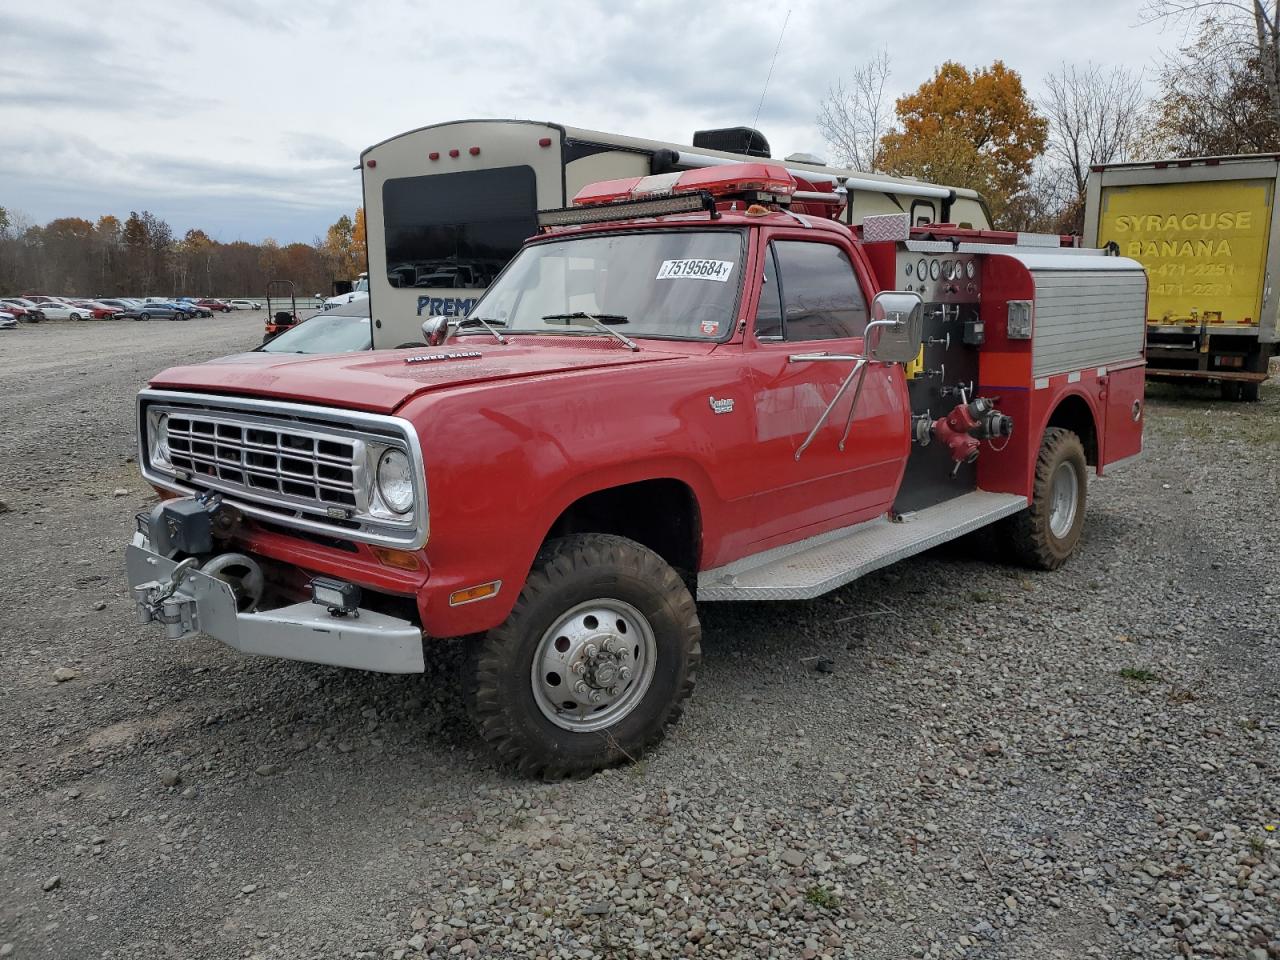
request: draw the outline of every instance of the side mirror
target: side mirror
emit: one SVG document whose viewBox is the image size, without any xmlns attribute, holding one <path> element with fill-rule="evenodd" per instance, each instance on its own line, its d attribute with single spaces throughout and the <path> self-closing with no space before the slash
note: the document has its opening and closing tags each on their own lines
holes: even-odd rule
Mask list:
<svg viewBox="0 0 1280 960">
<path fill-rule="evenodd" d="M 919 294 L 912 292 L 886 291 L 878 294 L 873 301 L 871 308 L 872 322 L 868 324 L 866 332 L 867 343 L 866 352 L 870 358 L 879 362 L 906 364 L 915 359 L 921 347 L 923 323 L 923 301 Z M 878 328 L 878 337 L 871 337 L 873 328 Z"/>
<path fill-rule="evenodd" d="M 430 317 L 422 323 L 423 341 L 429 346 L 437 346 L 441 344 L 449 337 L 449 318 L 442 315 Z"/>
</svg>

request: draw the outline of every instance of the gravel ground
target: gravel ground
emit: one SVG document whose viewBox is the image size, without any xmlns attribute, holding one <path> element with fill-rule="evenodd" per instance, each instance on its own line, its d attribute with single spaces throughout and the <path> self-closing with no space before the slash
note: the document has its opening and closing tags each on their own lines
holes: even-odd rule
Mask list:
<svg viewBox="0 0 1280 960">
<path fill-rule="evenodd" d="M 663 746 L 639 764 L 568 784 L 523 783 L 495 766 L 467 722 L 458 696 L 459 643 L 439 643 L 423 677 L 384 676 L 242 657 L 205 638 L 166 643 L 135 624 L 122 573 L 122 547 L 149 496 L 133 465 L 133 393 L 151 370 L 253 345 L 261 319 L 242 314 L 185 324 L 45 325 L 0 335 L 0 501 L 0 909 L 0 957 L 842 957 L 877 958 L 1280 957 L 1280 667 L 1274 544 L 1280 537 L 1280 389 L 1268 385 L 1261 405 L 1223 405 L 1202 393 L 1159 392 L 1149 406 L 1146 460 L 1093 484 L 1084 545 L 1066 569 L 1045 575 L 983 562 L 961 545 L 906 562 L 810 604 L 704 606 L 704 665 L 690 711 Z M 833 672 L 814 672 L 811 657 L 831 658 Z"/>
</svg>

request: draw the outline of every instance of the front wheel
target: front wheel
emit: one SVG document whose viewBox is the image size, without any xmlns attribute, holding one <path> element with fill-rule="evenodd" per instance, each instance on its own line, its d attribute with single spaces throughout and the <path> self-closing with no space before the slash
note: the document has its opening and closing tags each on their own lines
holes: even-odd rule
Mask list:
<svg viewBox="0 0 1280 960">
<path fill-rule="evenodd" d="M 1074 432 L 1061 428 L 1051 427 L 1046 430 L 1037 456 L 1031 501 L 1027 508 L 1001 522 L 998 531 L 1005 547 L 1022 563 L 1045 570 L 1057 569 L 1072 555 L 1081 535 L 1087 502 L 1087 464 L 1082 443 Z"/>
<path fill-rule="evenodd" d="M 700 627 L 693 599 L 679 575 L 655 553 L 626 537 L 587 533 L 550 542 L 540 554 L 507 620 L 475 644 L 467 700 L 480 734 L 502 758 L 526 775 L 551 779 L 585 774 L 641 756 L 678 719 L 693 689 L 700 660 Z"/>
</svg>

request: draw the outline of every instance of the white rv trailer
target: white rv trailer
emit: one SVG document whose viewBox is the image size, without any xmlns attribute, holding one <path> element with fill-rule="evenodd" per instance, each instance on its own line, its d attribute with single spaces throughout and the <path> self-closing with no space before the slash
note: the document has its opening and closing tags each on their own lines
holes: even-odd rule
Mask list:
<svg viewBox="0 0 1280 960">
<path fill-rule="evenodd" d="M 568 206 L 582 186 L 599 181 L 754 160 L 769 156 L 767 141 L 748 127 L 699 132 L 689 146 L 540 122 L 517 120 L 469 120 L 438 124 L 409 131 L 369 147 L 361 155 L 374 347 L 387 348 L 421 341 L 421 321 L 431 315 L 464 316 L 525 240 L 537 232 L 537 211 Z M 953 222 L 988 228 L 991 222 L 983 199 L 974 191 L 826 166 L 802 154 L 781 161 L 799 176 L 846 192 L 848 203 L 842 218 L 853 224 L 872 214 L 909 212 L 912 223 Z"/>
</svg>

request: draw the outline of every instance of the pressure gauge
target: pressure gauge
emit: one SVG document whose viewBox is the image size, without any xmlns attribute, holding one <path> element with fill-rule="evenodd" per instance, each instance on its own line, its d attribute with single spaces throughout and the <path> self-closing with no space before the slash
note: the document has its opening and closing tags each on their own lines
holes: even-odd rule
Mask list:
<svg viewBox="0 0 1280 960">
<path fill-rule="evenodd" d="M 965 268 L 966 274 L 969 279 L 973 279 L 976 274 L 976 266 L 974 261 L 971 260 L 966 263 Z"/>
<path fill-rule="evenodd" d="M 940 261 L 933 259 L 929 265 L 929 275 L 930 279 L 935 281 L 939 279 L 940 275 Z"/>
<path fill-rule="evenodd" d="M 920 259 L 916 266 L 917 277 L 922 280 L 928 276 L 928 265 L 925 259 Z"/>
<path fill-rule="evenodd" d="M 908 262 L 905 266 L 905 275 L 910 278 L 913 275 L 914 269 L 912 264 Z"/>
<path fill-rule="evenodd" d="M 960 271 L 960 265 L 958 261 L 945 261 L 943 265 L 943 275 L 948 281 L 957 279 Z"/>
</svg>

